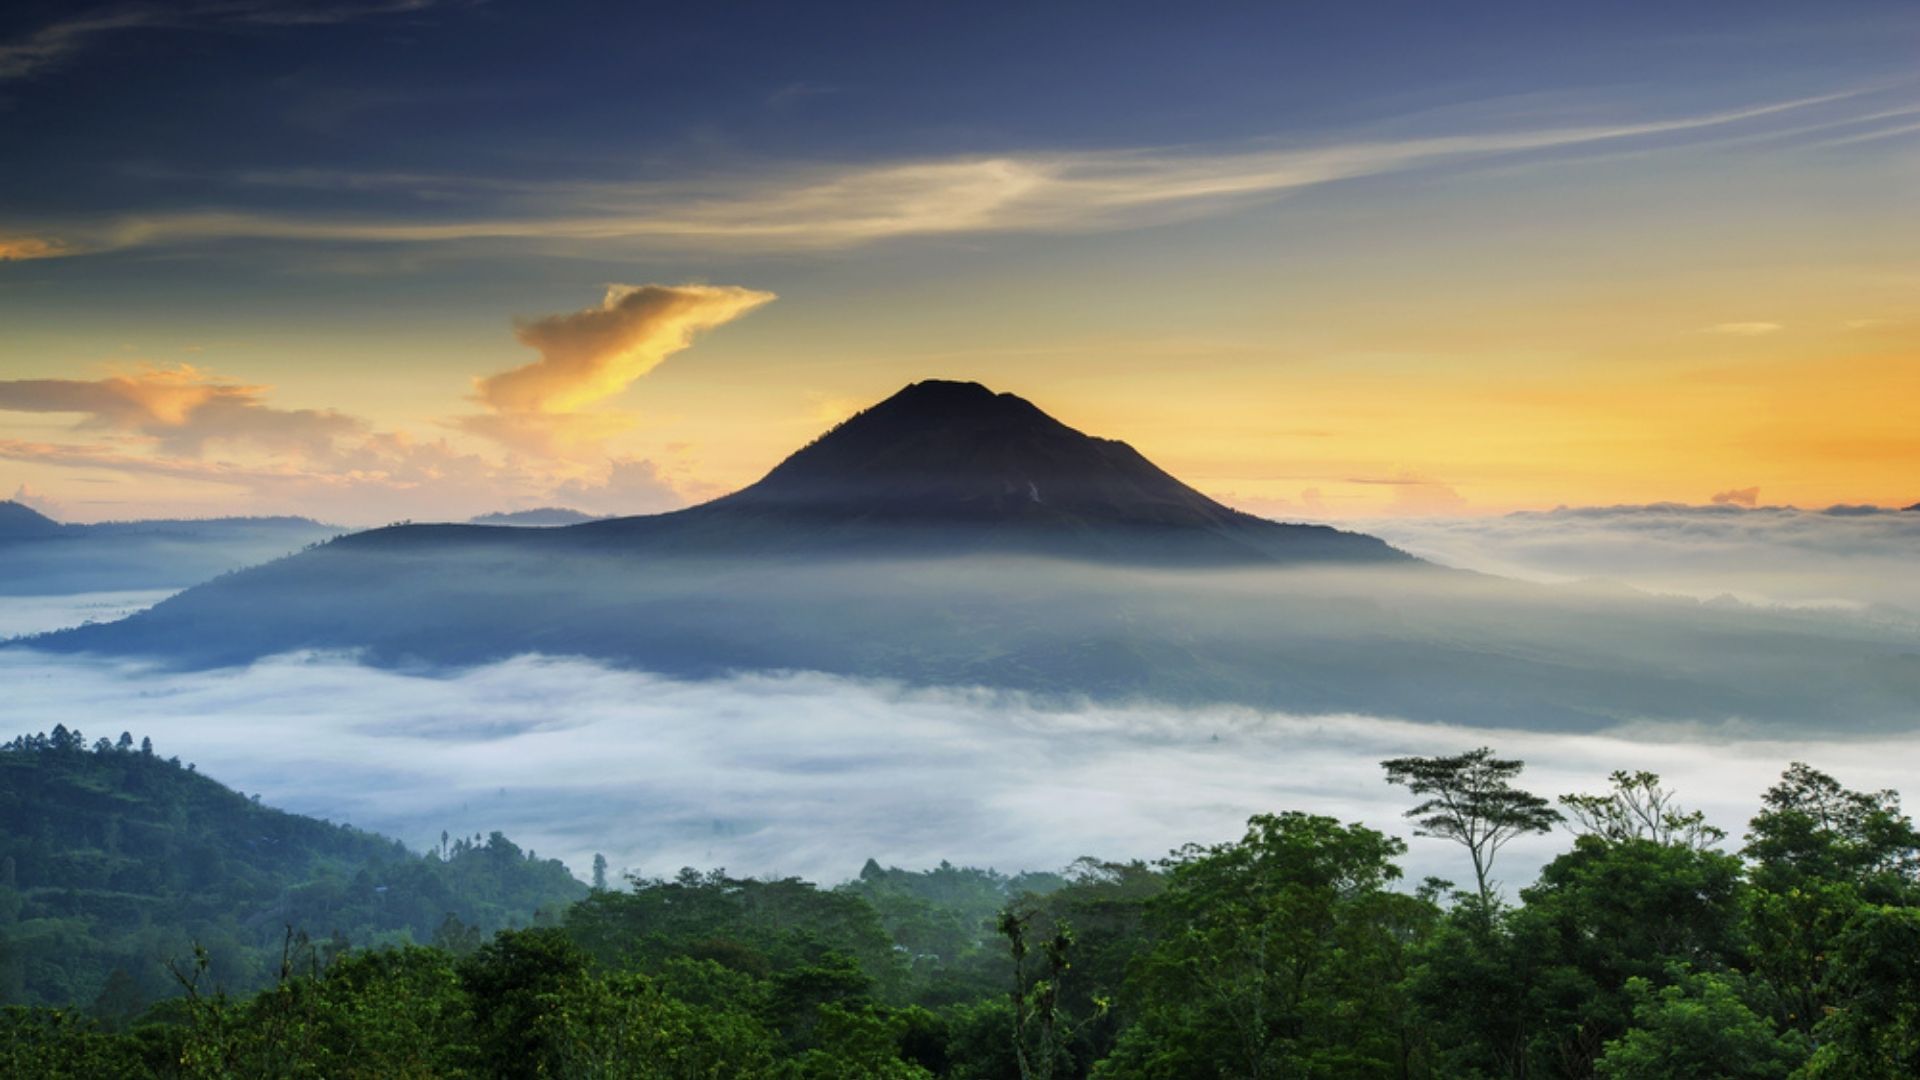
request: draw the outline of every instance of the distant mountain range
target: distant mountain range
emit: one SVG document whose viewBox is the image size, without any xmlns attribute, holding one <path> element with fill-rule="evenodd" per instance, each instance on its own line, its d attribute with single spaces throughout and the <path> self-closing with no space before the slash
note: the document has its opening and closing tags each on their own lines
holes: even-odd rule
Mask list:
<svg viewBox="0 0 1920 1080">
<path fill-rule="evenodd" d="M 17 501 L 0 502 L 0 595 L 60 595 L 76 593 L 184 588 L 231 570 L 257 564 L 344 533 L 345 529 L 297 517 L 249 517 L 72 524 L 62 524 Z"/>
<path fill-rule="evenodd" d="M 1538 587 L 1435 567 L 1364 534 L 1264 520 L 1226 507 L 1176 480 L 1124 443 L 1078 433 L 1024 400 L 970 383 L 922 382 L 847 420 L 738 493 L 674 513 L 536 529 L 456 525 L 401 526 L 361 533 L 200 586 L 131 618 L 35 639 L 36 648 L 159 657 L 186 666 L 234 664 L 293 649 L 350 649 L 377 664 L 464 665 L 525 653 L 573 654 L 694 678 L 765 669 L 804 669 L 930 685 L 987 685 L 1055 695 L 1239 704 L 1319 713 L 1349 711 L 1500 725 L 1587 727 L 1646 718 L 1869 726 L 1909 722 L 1920 704 L 1920 641 L 1843 622 L 1659 600 L 1628 591 Z"/>
<path fill-rule="evenodd" d="M 603 519 L 599 516 L 568 508 L 556 507 L 545 507 L 518 511 L 483 514 L 470 519 L 468 524 L 483 525 L 532 527 L 553 527 L 579 524 Z"/>
</svg>

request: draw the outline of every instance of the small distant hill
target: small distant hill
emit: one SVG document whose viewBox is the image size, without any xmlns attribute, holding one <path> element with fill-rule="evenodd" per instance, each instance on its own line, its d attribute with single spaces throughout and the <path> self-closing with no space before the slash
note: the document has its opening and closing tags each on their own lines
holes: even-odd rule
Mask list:
<svg viewBox="0 0 1920 1080">
<path fill-rule="evenodd" d="M 51 734 L 20 737 L 0 746 L 0 1004 L 82 1004 L 118 997 L 103 1008 L 129 1012 L 178 990 L 165 964 L 190 958 L 195 942 L 208 949 L 211 977 L 232 991 L 257 987 L 273 980 L 289 925 L 319 941 L 354 945 L 433 940 L 436 934 L 465 935 L 531 923 L 537 911 L 561 909 L 588 891 L 556 860 L 537 860 L 500 834 L 452 841 L 444 851 L 421 855 L 386 837 L 262 805 L 125 735 L 88 746 L 80 733 L 57 726 Z"/>
<path fill-rule="evenodd" d="M 134 590 L 178 589 L 203 582 L 228 571 L 266 562 L 344 533 L 343 528 L 299 517 L 244 517 L 121 521 L 90 524 L 62 524 L 17 501 L 0 502 L 0 596 L 53 595 Z"/>
<path fill-rule="evenodd" d="M 33 539 L 49 537 L 59 534 L 62 530 L 60 523 L 17 501 L 0 501 L 0 541 L 19 539 Z"/>
<path fill-rule="evenodd" d="M 469 523 L 475 525 L 534 527 L 548 527 L 565 526 L 600 520 L 597 516 L 569 508 L 555 507 L 547 507 L 519 511 L 490 513 L 471 518 Z"/>
</svg>

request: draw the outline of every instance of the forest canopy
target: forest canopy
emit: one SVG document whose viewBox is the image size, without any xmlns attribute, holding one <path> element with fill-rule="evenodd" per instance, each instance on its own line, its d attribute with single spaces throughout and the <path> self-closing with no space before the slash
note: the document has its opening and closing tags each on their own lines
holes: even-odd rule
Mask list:
<svg viewBox="0 0 1920 1080">
<path fill-rule="evenodd" d="M 1487 751 L 1387 762 L 1384 779 L 1409 786 L 1412 829 L 1457 841 L 1463 883 L 1404 880 L 1399 837 L 1307 811 L 1256 815 L 1237 840 L 1185 846 L 1152 863 L 1081 860 L 1059 872 L 1013 875 L 945 864 L 918 871 L 867 862 L 855 879 L 833 887 L 688 869 L 667 878 L 630 877 L 566 895 L 544 864 L 499 837 L 415 856 L 382 839 L 270 811 L 122 741 L 86 748 L 73 732 L 11 743 L 0 755 L 15 816 L 28 780 L 72 805 L 122 806 L 121 838 L 110 843 L 94 811 L 11 830 L 4 924 L 12 1003 L 0 1016 L 0 1072 L 44 1076 L 896 1077 L 900 1078 L 1469 1077 L 1908 1077 L 1920 1072 L 1920 837 L 1893 793 L 1856 791 L 1806 764 L 1787 769 L 1738 843 L 1709 826 L 1652 772 L 1617 772 L 1608 790 L 1546 797 L 1525 788 L 1524 764 Z M 165 897 L 216 881 L 232 896 L 273 897 L 272 921 L 214 922 L 165 965 L 172 991 L 152 995 L 120 968 L 66 1000 L 36 971 L 84 969 L 53 937 L 21 927 L 64 919 L 112 928 L 110 898 L 131 868 L 169 859 L 191 869 L 134 884 Z M 358 883 L 378 880 L 389 897 L 403 881 L 469 913 L 401 925 L 364 914 Z M 1500 883 L 1493 857 L 1503 836 L 1564 829 L 1570 844 L 1528 884 Z M 35 842 L 90 855 L 56 871 L 92 885 L 23 887 Z M 195 844 L 153 824 L 207 816 L 204 799 L 238 823 Z M 150 941 L 205 915 L 180 898 L 139 918 Z M 249 861 L 219 837 L 273 836 L 301 859 Z M 222 952 L 242 935 L 268 962 L 251 993 Z M 311 875 L 328 901 L 304 907 L 274 873 Z M 544 913 L 526 925 L 486 931 L 537 898 Z"/>
</svg>

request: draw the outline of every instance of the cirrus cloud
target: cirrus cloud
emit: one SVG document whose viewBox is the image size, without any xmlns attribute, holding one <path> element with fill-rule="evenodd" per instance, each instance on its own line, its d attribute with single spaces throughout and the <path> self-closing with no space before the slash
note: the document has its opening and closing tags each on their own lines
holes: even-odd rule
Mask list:
<svg viewBox="0 0 1920 1080">
<path fill-rule="evenodd" d="M 418 13 L 436 5 L 437 0 L 371 0 L 367 2 L 335 2 L 331 0 L 214 0 L 197 3 L 107 5 L 46 24 L 22 37 L 0 43 L 0 81 L 32 78 L 63 64 L 92 47 L 101 38 L 131 32 L 209 30 L 239 26 L 303 27 L 333 25 L 367 18 Z"/>
<path fill-rule="evenodd" d="M 1370 139 L 1285 148 L 1262 143 L 1210 148 L 1161 147 L 985 153 L 825 166 L 761 165 L 746 173 L 657 182 L 523 181 L 465 177 L 293 170 L 279 179 L 372 201 L 339 218 L 288 210 L 211 208 L 189 211 L 124 211 L 52 223 L 13 223 L 19 255 L 57 256 L 238 241 L 436 245 L 475 242 L 656 250 L 715 249 L 778 252 L 837 249 L 901 238 L 998 233 L 1065 233 L 1134 228 L 1231 210 L 1329 183 L 1529 155 L 1677 143 L 1812 113 L 1812 129 L 1857 124 L 1864 91 L 1846 91 L 1686 116 L 1612 123 Z M 451 210 L 430 217 L 395 212 L 377 196 L 425 189 Z"/>
</svg>

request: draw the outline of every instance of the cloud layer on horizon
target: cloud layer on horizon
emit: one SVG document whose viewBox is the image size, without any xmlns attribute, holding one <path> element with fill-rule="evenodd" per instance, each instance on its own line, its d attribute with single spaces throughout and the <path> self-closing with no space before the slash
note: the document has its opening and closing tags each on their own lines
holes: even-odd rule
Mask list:
<svg viewBox="0 0 1920 1080">
<path fill-rule="evenodd" d="M 1569 508 L 1486 517 L 1382 519 L 1368 521 L 1364 528 L 1412 552 L 1449 565 L 1530 580 L 1611 579 L 1651 590 L 1709 599 L 1724 594 L 1752 603 L 1839 606 L 1868 612 L 1899 608 L 1903 617 L 1920 621 L 1920 578 L 1913 573 L 1915 553 L 1920 551 L 1920 511 L 1841 506 L 1818 510 L 1757 506 L 1758 488 L 1723 492 L 1708 506 L 1664 505 Z"/>
<path fill-rule="evenodd" d="M 1736 837 L 1764 789 L 1791 760 L 1807 760 L 1859 788 L 1899 787 L 1920 739 L 1754 741 L 1740 731 L 1673 728 L 1575 736 L 1470 729 L 1360 716 L 1291 716 L 1232 709 L 1184 710 L 1152 706 L 1046 708 L 1018 695 L 975 690 L 923 691 L 809 674 L 768 674 L 693 684 L 571 661 L 526 657 L 438 679 L 368 669 L 342 659 L 280 657 L 245 669 L 189 674 L 15 650 L 0 653 L 0 675 L 12 689 L 9 735 L 62 722 L 93 737 L 129 730 L 223 782 L 288 809 L 345 820 L 424 846 L 440 834 L 497 830 L 583 871 L 596 850 L 620 866 L 658 875 L 688 865 L 841 881 L 868 857 L 911 867 L 949 860 L 1005 868 L 1056 868 L 1081 855 L 1153 858 L 1184 842 L 1227 839 L 1253 813 L 1298 809 L 1359 821 L 1406 837 L 1405 794 L 1382 783 L 1378 760 L 1404 754 L 1452 752 L 1486 744 L 1530 762 L 1525 785 L 1548 795 L 1601 789 L 1611 769 L 1654 768 Z M 1498 875 L 1517 884 L 1567 842 L 1556 835 L 1516 842 Z M 1455 848 L 1411 837 L 1410 875 L 1465 876 Z"/>
<path fill-rule="evenodd" d="M 265 404 L 266 387 L 235 383 L 188 365 L 172 367 L 145 366 L 91 380 L 63 379 L 0 380 L 0 411 L 79 415 L 77 429 L 145 435 L 164 455 L 199 458 L 211 445 L 228 444 L 301 457 L 321 457 L 332 451 L 335 440 L 367 430 L 364 422 L 335 410 L 285 410 Z"/>
</svg>

